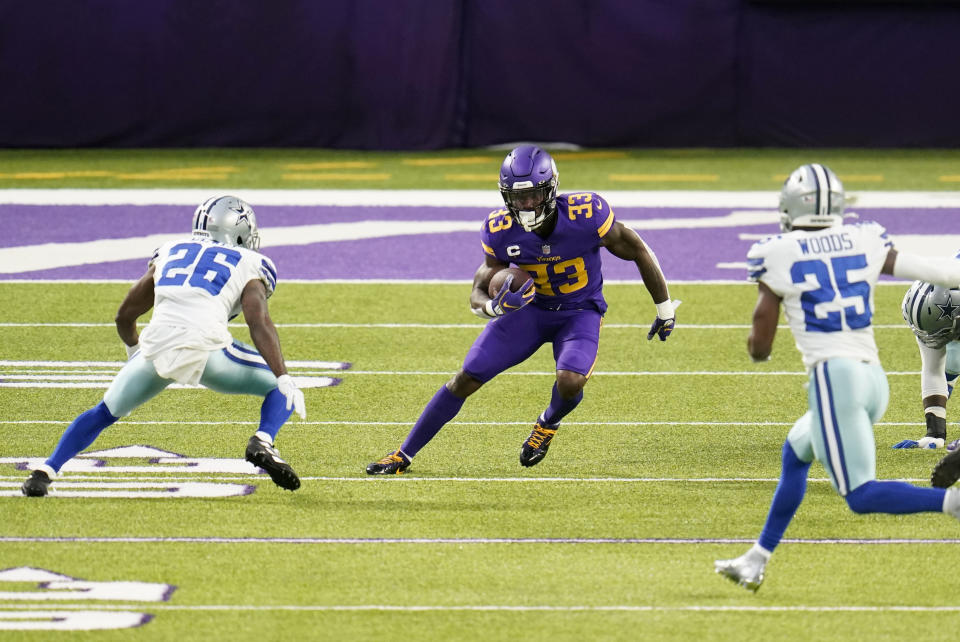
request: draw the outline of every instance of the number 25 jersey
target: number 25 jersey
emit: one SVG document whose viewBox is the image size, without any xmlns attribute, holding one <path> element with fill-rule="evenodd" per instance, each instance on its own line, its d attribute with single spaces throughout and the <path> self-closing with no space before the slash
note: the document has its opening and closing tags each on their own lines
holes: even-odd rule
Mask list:
<svg viewBox="0 0 960 642">
<path fill-rule="evenodd" d="M 826 359 L 845 357 L 880 364 L 871 321 L 874 308 L 874 291 L 888 252 L 893 246 L 883 227 L 873 221 L 836 226 L 814 231 L 798 230 L 768 238 L 753 245 L 748 253 L 748 276 L 750 280 L 765 283 L 782 301 L 785 315 L 807 369 Z"/>
</svg>

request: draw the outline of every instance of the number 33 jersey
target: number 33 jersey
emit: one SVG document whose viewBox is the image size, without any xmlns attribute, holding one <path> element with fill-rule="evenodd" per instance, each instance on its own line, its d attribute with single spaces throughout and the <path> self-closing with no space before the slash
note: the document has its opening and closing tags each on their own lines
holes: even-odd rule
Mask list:
<svg viewBox="0 0 960 642">
<path fill-rule="evenodd" d="M 798 230 L 768 238 L 753 245 L 748 254 L 749 280 L 765 283 L 782 301 L 785 315 L 805 364 L 809 368 L 826 359 L 845 357 L 880 364 L 871 321 L 874 308 L 874 291 L 888 252 L 894 246 L 883 227 L 872 221 L 811 231 Z"/>
<path fill-rule="evenodd" d="M 592 192 L 561 194 L 557 196 L 557 223 L 546 240 L 533 232 L 526 232 L 505 208 L 489 214 L 482 227 L 481 238 L 484 253 L 506 263 L 514 263 L 521 269 L 529 272 L 535 283 L 534 305 L 547 309 L 597 309 L 602 315 L 607 309 L 602 293 L 602 265 L 599 251 L 602 239 L 609 231 L 615 220 L 613 211 L 603 198 Z"/>
<path fill-rule="evenodd" d="M 178 350 L 210 351 L 230 345 L 233 340 L 227 326 L 228 320 L 241 312 L 241 293 L 251 280 L 263 281 L 269 297 L 276 287 L 277 271 L 271 260 L 256 252 L 242 247 L 228 246 L 198 237 L 184 240 L 168 242 L 157 249 L 150 263 L 154 268 L 154 311 L 150 323 L 141 335 L 140 344 L 145 357 L 151 359 L 160 352 Z"/>
</svg>

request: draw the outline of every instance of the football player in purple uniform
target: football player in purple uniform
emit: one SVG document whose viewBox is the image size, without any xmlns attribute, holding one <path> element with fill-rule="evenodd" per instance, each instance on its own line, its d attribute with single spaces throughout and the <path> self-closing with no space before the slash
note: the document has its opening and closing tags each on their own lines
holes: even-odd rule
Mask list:
<svg viewBox="0 0 960 642">
<path fill-rule="evenodd" d="M 460 411 L 465 399 L 496 375 L 530 358 L 544 343 L 552 343 L 557 373 L 550 401 L 521 447 L 520 464 L 529 468 L 543 460 L 562 419 L 579 404 L 596 361 L 600 329 L 607 306 L 602 293 L 601 246 L 618 258 L 635 262 L 658 312 L 647 336 L 665 341 L 675 326 L 674 306 L 657 259 L 638 234 L 617 221 L 610 205 L 593 191 L 557 195 L 558 174 L 555 162 L 547 152 L 533 145 L 521 145 L 507 154 L 500 171 L 499 187 L 506 207 L 492 212 L 483 223 L 481 237 L 484 260 L 475 274 L 469 302 L 474 314 L 490 320 L 470 349 L 460 371 L 436 392 L 399 448 L 365 468 L 368 474 L 401 474 L 408 468 L 413 457 Z M 510 276 L 493 298 L 487 292 L 492 276 L 512 263 L 532 276 L 522 287 L 512 292 Z"/>
</svg>

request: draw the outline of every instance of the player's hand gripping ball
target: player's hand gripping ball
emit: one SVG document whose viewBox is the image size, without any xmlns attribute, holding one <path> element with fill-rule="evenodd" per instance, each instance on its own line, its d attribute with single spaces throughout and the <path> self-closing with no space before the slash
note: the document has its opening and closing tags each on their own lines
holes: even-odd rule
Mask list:
<svg viewBox="0 0 960 642">
<path fill-rule="evenodd" d="M 518 268 L 505 268 L 495 273 L 491 279 L 487 292 L 491 296 L 490 309 L 494 315 L 499 316 L 518 310 L 532 301 L 535 293 L 533 280 L 528 273 Z"/>
</svg>

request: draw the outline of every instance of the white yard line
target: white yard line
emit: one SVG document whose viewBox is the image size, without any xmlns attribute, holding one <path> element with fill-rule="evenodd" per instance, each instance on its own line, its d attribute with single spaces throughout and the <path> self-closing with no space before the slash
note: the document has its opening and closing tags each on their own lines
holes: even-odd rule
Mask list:
<svg viewBox="0 0 960 642">
<path fill-rule="evenodd" d="M 501 206 L 495 190 L 362 190 L 286 189 L 238 189 L 222 187 L 216 188 L 83 189 L 60 188 L 52 189 L 0 189 L 0 204 L 49 205 L 182 205 L 194 207 L 212 193 L 232 193 L 256 205 L 333 206 L 390 206 L 491 208 Z M 691 190 L 603 190 L 603 196 L 617 207 L 772 208 L 777 202 L 779 190 L 747 191 Z M 927 208 L 960 207 L 960 191 L 848 191 L 848 198 L 855 201 L 856 208 Z"/>
<path fill-rule="evenodd" d="M 602 427 L 608 426 L 618 428 L 634 426 L 694 426 L 707 427 L 718 426 L 741 427 L 781 427 L 792 426 L 795 422 L 692 421 L 679 421 L 666 419 L 661 421 L 623 421 L 613 422 L 564 420 L 563 427 L 579 426 Z M 410 426 L 414 421 L 373 421 L 356 419 L 358 420 L 298 420 L 290 427 L 305 426 Z M 258 421 L 231 420 L 227 421 L 193 421 L 181 420 L 159 421 L 131 420 L 124 419 L 115 426 L 170 425 L 207 425 L 212 426 L 259 425 Z M 515 421 L 450 421 L 445 426 L 531 426 L 531 420 Z M 40 424 L 63 425 L 65 420 L 31 419 L 4 420 L 0 418 L 0 425 L 35 425 Z M 873 426 L 884 427 L 913 426 L 922 426 L 924 422 L 877 422 Z"/>
<path fill-rule="evenodd" d="M 881 613 L 886 612 L 909 613 L 960 613 L 960 605 L 934 606 L 912 606 L 820 605 L 816 606 L 796 605 L 789 606 L 717 605 L 542 605 L 389 605 L 385 604 L 345 605 L 184 605 L 158 604 L 97 605 L 87 604 L 55 604 L 48 603 L 0 605 L 0 609 L 17 611 L 30 610 L 26 612 L 35 617 L 54 617 L 72 611 L 163 611 L 260 612 L 278 611 L 285 612 L 493 612 L 516 613 L 543 612 L 630 612 L 643 613 L 698 612 L 720 613 L 731 612 L 769 613 L 788 612 L 803 612 L 826 613 L 833 612 L 856 613 Z"/>
<path fill-rule="evenodd" d="M 483 323 L 461 323 L 457 324 L 443 323 L 318 323 L 275 323 L 276 328 L 313 328 L 320 329 L 343 328 L 394 329 L 464 329 L 479 330 L 483 328 Z M 114 328 L 116 324 L 107 322 L 93 323 L 63 322 L 0 322 L 0 328 L 5 327 L 15 328 L 19 327 L 30 328 Z M 724 330 L 728 329 L 749 330 L 752 326 L 748 324 L 683 324 L 677 329 L 708 330 Z M 647 329 L 649 324 L 604 323 L 603 329 Z M 908 329 L 904 323 L 896 324 L 873 324 L 873 329 Z M 241 323 L 231 323 L 228 327 L 241 329 L 248 327 Z M 788 325 L 777 325 L 778 329 L 783 330 L 789 329 Z"/>
<path fill-rule="evenodd" d="M 756 539 L 742 538 L 511 538 L 506 537 L 494 538 L 471 537 L 463 538 L 377 537 L 367 538 L 279 537 L 211 537 L 189 536 L 179 537 L 143 536 L 38 537 L 26 536 L 0 536 L 0 544 L 11 543 L 48 543 L 53 544 L 72 543 L 139 544 L 279 544 L 310 545 L 360 545 L 411 544 L 415 545 L 476 544 L 482 545 L 529 544 L 598 545 L 602 544 L 625 545 L 651 544 L 658 545 L 749 544 Z M 783 538 L 782 544 L 832 545 L 851 545 L 855 546 L 874 545 L 948 545 L 960 543 L 958 538 L 932 539 L 891 538 L 887 539 L 869 538 L 809 538 L 805 539 Z"/>
<path fill-rule="evenodd" d="M 328 476 L 300 476 L 301 481 L 310 481 L 348 483 L 451 483 L 556 483 L 601 484 L 692 483 L 777 483 L 778 478 L 696 478 L 650 477 L 646 478 L 598 477 L 591 478 L 571 477 L 420 477 L 404 475 L 387 477 L 375 476 L 338 477 Z M 151 482 L 170 484 L 204 480 L 222 482 L 247 481 L 264 481 L 263 476 L 251 475 L 242 476 L 202 473 L 191 476 L 169 476 L 165 473 L 143 476 L 130 476 L 119 473 L 111 475 L 108 467 L 95 474 L 80 472 L 69 472 L 58 478 L 57 482 L 122 482 L 126 483 Z M 17 485 L 25 479 L 22 475 L 0 475 L 0 485 L 9 486 L 12 482 Z M 927 478 L 903 478 L 895 481 L 918 482 L 929 482 Z M 808 478 L 808 483 L 829 483 L 828 478 Z"/>
</svg>

